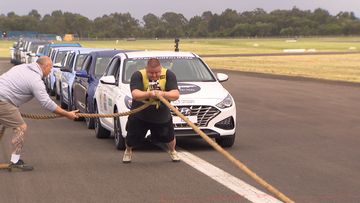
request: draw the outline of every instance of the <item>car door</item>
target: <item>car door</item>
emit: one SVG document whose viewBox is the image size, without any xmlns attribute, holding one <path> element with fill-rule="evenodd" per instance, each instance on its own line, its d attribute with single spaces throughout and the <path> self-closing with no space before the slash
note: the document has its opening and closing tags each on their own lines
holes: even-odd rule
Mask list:
<svg viewBox="0 0 360 203">
<path fill-rule="evenodd" d="M 75 52 L 69 52 L 65 63 L 61 77 L 61 94 L 63 98 L 63 101 L 68 105 L 69 105 L 70 97 L 69 93 L 70 89 L 69 84 L 69 80 L 71 76 L 74 62 L 76 54 Z"/>
<path fill-rule="evenodd" d="M 113 105 L 115 104 L 115 100 L 113 99 L 114 93 L 118 87 L 117 86 L 118 83 L 114 84 L 101 84 L 101 92 L 100 96 L 101 100 L 99 105 L 102 113 L 109 114 L 109 113 L 113 113 Z M 120 65 L 120 58 L 116 57 L 111 61 L 111 62 L 107 70 L 104 75 L 105 76 L 113 76 L 118 78 L 119 69 Z M 102 119 L 103 123 L 108 126 L 113 126 L 113 118 L 106 118 Z"/>
<path fill-rule="evenodd" d="M 92 58 L 94 58 L 90 55 L 88 55 L 85 59 L 80 71 L 80 72 L 84 73 L 85 70 L 87 74 L 87 77 L 75 77 L 74 88 L 74 98 L 76 103 L 76 107 L 82 112 L 86 112 L 86 107 L 87 103 L 86 102 L 87 94 L 87 90 L 89 85 L 90 75 L 89 71 L 92 63 Z"/>
</svg>

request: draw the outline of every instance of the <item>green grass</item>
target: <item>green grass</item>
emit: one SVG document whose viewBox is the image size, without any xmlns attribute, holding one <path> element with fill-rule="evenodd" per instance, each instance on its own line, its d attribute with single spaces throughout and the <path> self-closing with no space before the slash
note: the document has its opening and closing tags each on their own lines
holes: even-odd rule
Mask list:
<svg viewBox="0 0 360 203">
<path fill-rule="evenodd" d="M 222 68 L 226 69 L 250 72 L 267 73 L 280 75 L 297 76 L 333 80 L 355 82 L 360 82 L 360 54 L 352 54 L 350 55 L 319 55 L 297 56 L 282 56 L 260 57 L 227 57 L 220 60 L 217 58 L 205 58 L 206 63 L 213 68 Z"/>
<path fill-rule="evenodd" d="M 284 56 L 250 57 L 240 57 L 204 58 L 205 62 L 212 68 L 222 68 L 235 70 L 276 74 L 295 76 L 301 76 L 315 78 L 356 82 L 360 82 L 360 37 L 328 37 L 326 38 L 300 38 L 295 42 L 290 39 L 284 38 L 222 39 L 181 39 L 179 47 L 181 51 L 190 51 L 199 55 L 212 54 L 229 54 L 252 53 L 281 53 L 285 49 L 313 49 L 319 52 L 329 52 L 333 51 L 342 52 L 347 52 L 352 51 L 359 52 L 359 54 L 343 55 L 327 55 L 305 56 Z M 174 39 L 152 40 L 146 40 L 142 39 L 134 41 L 128 41 L 123 39 L 115 40 L 104 41 L 79 41 L 85 47 L 126 49 L 139 50 L 174 50 Z M 0 57 L 9 57 L 9 48 L 13 42 L 4 40 L 0 42 Z"/>
<path fill-rule="evenodd" d="M 9 50 L 12 45 L 13 45 L 13 41 L 4 40 L 0 40 L 0 57 L 9 57 L 10 59 L 10 50 Z"/>
<path fill-rule="evenodd" d="M 200 55 L 203 54 L 215 54 L 220 53 L 224 54 L 231 53 L 264 53 L 283 52 L 283 49 L 314 49 L 317 51 L 338 51 L 345 52 L 350 50 L 350 48 L 354 51 L 360 50 L 360 37 L 340 37 L 338 38 L 303 38 L 299 39 L 295 42 L 288 42 L 288 39 L 271 38 L 267 39 L 181 39 L 179 47 L 181 51 L 189 51 L 194 52 Z M 79 41 L 86 47 L 92 47 L 124 49 L 136 49 L 159 50 L 174 50 L 174 40 L 138 40 L 134 41 L 118 40 L 119 41 L 114 40 L 110 41 Z"/>
</svg>

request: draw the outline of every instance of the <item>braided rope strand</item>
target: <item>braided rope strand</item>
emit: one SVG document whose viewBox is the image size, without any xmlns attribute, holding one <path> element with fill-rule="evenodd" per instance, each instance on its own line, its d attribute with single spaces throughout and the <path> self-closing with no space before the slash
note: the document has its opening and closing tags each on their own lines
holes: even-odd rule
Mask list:
<svg viewBox="0 0 360 203">
<path fill-rule="evenodd" d="M 145 103 L 145 104 L 135 109 L 125 112 L 121 112 L 109 114 L 97 114 L 83 113 L 79 113 L 75 114 L 79 117 L 90 118 L 96 118 L 115 117 L 126 116 L 131 114 L 136 113 L 146 108 L 152 104 L 148 103 Z M 21 113 L 21 116 L 25 118 L 34 119 L 39 119 L 37 120 L 44 119 L 52 119 L 64 117 L 62 115 L 54 114 L 35 114 Z"/>
</svg>

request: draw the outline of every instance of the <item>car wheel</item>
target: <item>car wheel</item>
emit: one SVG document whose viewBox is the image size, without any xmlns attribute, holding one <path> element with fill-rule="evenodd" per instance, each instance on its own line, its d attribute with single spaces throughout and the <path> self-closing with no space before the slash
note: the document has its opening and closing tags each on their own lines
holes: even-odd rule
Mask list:
<svg viewBox="0 0 360 203">
<path fill-rule="evenodd" d="M 73 106 L 74 106 L 73 103 L 73 98 L 71 94 L 70 95 L 70 90 L 69 89 L 67 90 L 68 96 L 68 111 L 70 111 L 74 109 Z"/>
<path fill-rule="evenodd" d="M 86 125 L 88 129 L 94 129 L 94 118 L 85 118 Z M 90 113 L 89 108 L 89 104 L 87 104 L 86 109 L 86 113 Z"/>
<path fill-rule="evenodd" d="M 55 82 L 53 90 L 52 88 L 51 90 L 51 85 L 50 83 L 49 92 L 50 96 L 55 96 L 55 89 L 56 84 Z"/>
<path fill-rule="evenodd" d="M 109 138 L 110 134 L 110 133 L 111 132 L 106 129 L 102 127 L 100 120 L 100 118 L 95 118 L 94 126 L 95 128 L 95 133 L 96 137 L 100 139 L 105 138 Z M 98 110 L 95 104 L 95 111 L 98 115 Z"/>
<path fill-rule="evenodd" d="M 116 149 L 120 150 L 124 150 L 125 148 L 125 140 L 123 136 L 122 135 L 120 119 L 119 117 L 114 117 L 114 138 Z M 114 113 L 118 113 L 117 108 Z"/>
<path fill-rule="evenodd" d="M 62 93 L 61 92 L 60 99 L 60 104 L 61 108 L 66 109 L 68 108 L 67 104 L 64 102 Z"/>
<path fill-rule="evenodd" d="M 232 147 L 235 141 L 235 134 L 233 135 L 225 136 L 218 138 L 216 138 L 216 142 L 222 147 L 227 148 Z"/>
<path fill-rule="evenodd" d="M 50 91 L 48 83 L 48 81 L 46 78 L 44 82 L 45 82 L 45 84 L 46 90 L 49 95 L 50 95 Z"/>
<path fill-rule="evenodd" d="M 57 94 L 57 91 L 55 91 L 55 98 L 56 98 L 56 100 L 60 100 L 60 95 L 59 94 Z M 61 84 L 59 84 L 60 87 L 57 88 L 60 88 L 61 87 Z M 55 90 L 56 90 L 56 89 Z"/>
<path fill-rule="evenodd" d="M 73 110 L 77 110 L 77 107 L 76 107 L 74 95 L 72 95 L 71 104 L 70 103 L 71 108 L 69 109 L 70 111 Z M 76 121 L 82 121 L 85 119 L 83 117 L 79 117 L 74 119 Z"/>
</svg>

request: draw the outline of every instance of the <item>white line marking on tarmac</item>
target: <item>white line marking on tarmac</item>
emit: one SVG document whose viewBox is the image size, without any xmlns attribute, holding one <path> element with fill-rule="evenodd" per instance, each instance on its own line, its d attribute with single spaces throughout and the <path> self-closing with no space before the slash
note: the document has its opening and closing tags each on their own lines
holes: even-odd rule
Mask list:
<svg viewBox="0 0 360 203">
<path fill-rule="evenodd" d="M 252 186 L 237 178 L 217 167 L 194 155 L 188 152 L 183 150 L 179 150 L 178 153 L 182 161 L 216 181 L 221 184 L 240 195 L 252 202 L 257 203 L 281 203 L 281 201 L 259 190 Z"/>
</svg>

